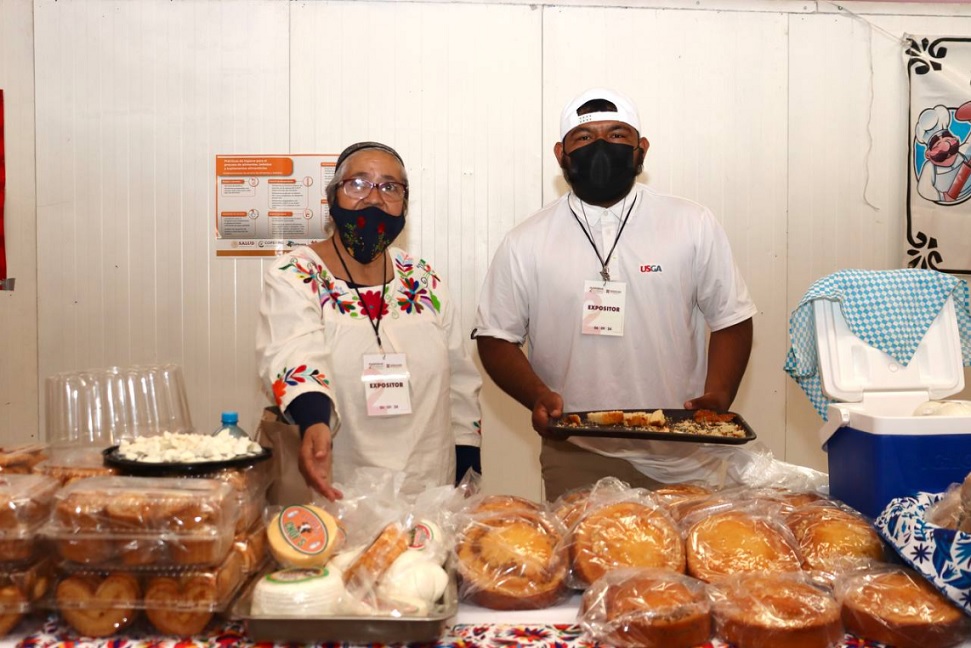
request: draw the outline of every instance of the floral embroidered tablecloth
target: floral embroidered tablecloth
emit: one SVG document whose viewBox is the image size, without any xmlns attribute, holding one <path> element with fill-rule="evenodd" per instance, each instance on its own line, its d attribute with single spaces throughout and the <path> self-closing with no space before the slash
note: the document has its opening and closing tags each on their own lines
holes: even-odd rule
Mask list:
<svg viewBox="0 0 971 648">
<path fill-rule="evenodd" d="M 296 644 L 253 643 L 248 640 L 242 625 L 234 622 L 215 626 L 206 634 L 190 638 L 175 638 L 133 632 L 122 636 L 99 639 L 80 638 L 56 617 L 50 617 L 34 632 L 23 637 L 16 645 L 23 648 L 293 648 Z M 564 648 L 606 648 L 605 644 L 591 641 L 577 625 L 508 625 L 485 624 L 481 625 L 458 625 L 449 627 L 434 648 L 524 648 L 541 647 Z M 841 648 L 883 648 L 883 644 L 847 636 Z M 697 648 L 728 648 L 729 644 L 715 640 Z M 312 648 L 346 648 L 347 644 L 322 643 L 313 644 Z M 377 643 L 369 648 L 380 648 Z"/>
</svg>

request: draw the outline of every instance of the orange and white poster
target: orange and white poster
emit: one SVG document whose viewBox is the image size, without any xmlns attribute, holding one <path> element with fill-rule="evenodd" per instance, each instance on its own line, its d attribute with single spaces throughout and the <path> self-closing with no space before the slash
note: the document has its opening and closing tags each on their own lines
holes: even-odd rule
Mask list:
<svg viewBox="0 0 971 648">
<path fill-rule="evenodd" d="M 293 155 L 216 155 L 215 174 L 216 183 L 215 238 L 217 257 L 261 257 L 278 255 L 296 246 L 321 241 L 330 218 L 325 191 L 334 174 L 338 154 L 297 154 Z"/>
</svg>

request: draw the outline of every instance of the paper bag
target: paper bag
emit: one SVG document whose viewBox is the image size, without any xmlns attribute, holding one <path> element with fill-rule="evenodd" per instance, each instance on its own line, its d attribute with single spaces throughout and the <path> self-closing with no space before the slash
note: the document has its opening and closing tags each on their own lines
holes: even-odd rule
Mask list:
<svg viewBox="0 0 971 648">
<path fill-rule="evenodd" d="M 298 459 L 301 442 L 298 425 L 287 423 L 278 407 L 265 407 L 257 432 L 257 441 L 262 445 L 272 447 L 271 470 L 272 480 L 267 496 L 268 504 L 286 506 L 296 504 L 305 504 L 314 500 L 314 493 L 306 484 L 298 467 Z"/>
</svg>

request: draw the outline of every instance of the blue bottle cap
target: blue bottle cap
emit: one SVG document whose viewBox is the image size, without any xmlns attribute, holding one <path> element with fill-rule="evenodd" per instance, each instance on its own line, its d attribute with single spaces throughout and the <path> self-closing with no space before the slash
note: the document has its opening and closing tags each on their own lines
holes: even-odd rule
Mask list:
<svg viewBox="0 0 971 648">
<path fill-rule="evenodd" d="M 238 424 L 238 413 L 234 411 L 224 411 L 221 415 L 221 422 L 224 424 Z"/>
</svg>

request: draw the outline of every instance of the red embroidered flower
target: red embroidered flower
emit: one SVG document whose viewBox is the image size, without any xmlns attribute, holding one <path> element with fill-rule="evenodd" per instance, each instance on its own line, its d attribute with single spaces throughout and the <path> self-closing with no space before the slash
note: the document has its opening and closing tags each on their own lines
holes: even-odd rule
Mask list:
<svg viewBox="0 0 971 648">
<path fill-rule="evenodd" d="M 274 382 L 272 386 L 274 398 L 277 404 L 280 405 L 285 394 L 286 390 L 286 384 L 283 379 L 279 379 Z"/>
<path fill-rule="evenodd" d="M 378 318 L 380 312 L 382 317 L 387 314 L 387 305 L 385 302 L 381 291 L 365 291 L 361 296 L 361 309 L 373 320 Z"/>
<path fill-rule="evenodd" d="M 385 224 L 383 223 L 379 223 L 377 227 L 377 231 L 379 235 L 384 234 L 385 230 Z"/>
<path fill-rule="evenodd" d="M 365 226 L 365 221 L 366 223 L 364 216 L 359 216 L 357 220 L 357 228 L 362 230 Z"/>
</svg>

